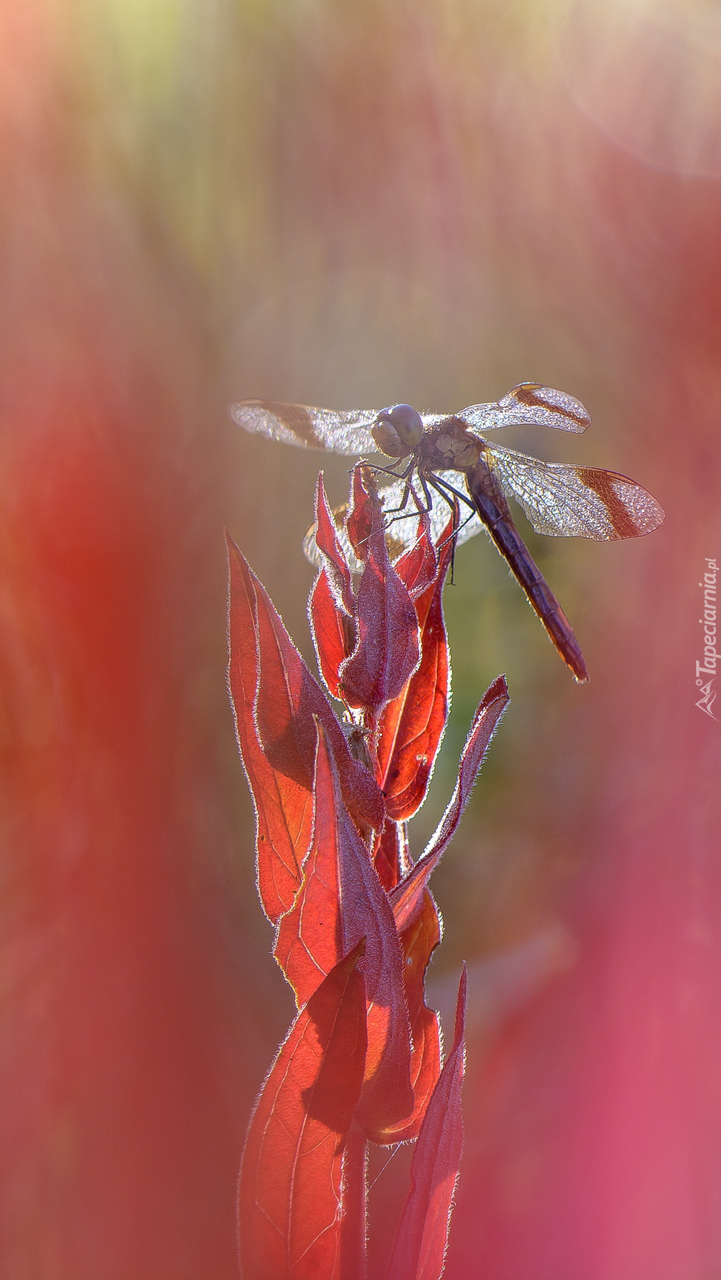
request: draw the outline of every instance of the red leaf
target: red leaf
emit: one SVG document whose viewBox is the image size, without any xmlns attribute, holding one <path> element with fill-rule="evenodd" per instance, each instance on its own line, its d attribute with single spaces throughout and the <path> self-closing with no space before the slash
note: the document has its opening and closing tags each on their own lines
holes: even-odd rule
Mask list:
<svg viewBox="0 0 721 1280">
<path fill-rule="evenodd" d="M 356 599 L 357 641 L 354 652 L 341 668 L 339 684 L 343 697 L 350 706 L 377 712 L 400 693 L 419 661 L 419 633 L 416 611 L 408 591 L 391 565 L 386 544 L 382 510 L 376 493 L 371 493 L 369 497 L 372 522 L 367 542 L 367 554 Z M 350 515 L 347 524 L 350 533 Z"/>
<path fill-rule="evenodd" d="M 311 792 L 316 740 L 315 718 L 319 718 L 327 733 L 337 764 L 344 800 L 351 814 L 361 827 L 380 829 L 384 812 L 383 797 L 371 774 L 362 764 L 351 757 L 344 735 L 329 703 L 292 642 L 268 595 L 238 549 L 234 546 L 233 554 L 249 595 L 255 594 L 257 645 L 260 667 L 255 708 L 257 735 L 268 762 L 276 772 Z"/>
<path fill-rule="evenodd" d="M 327 501 L 322 472 L 318 478 L 315 499 L 316 525 L 315 539 L 317 548 L 322 555 L 330 589 L 337 606 L 341 610 L 351 619 L 355 613 L 355 598 L 353 593 L 351 572 L 337 535 L 335 523 Z"/>
<path fill-rule="evenodd" d="M 420 912 L 415 920 L 401 935 L 401 946 L 403 955 L 405 988 L 413 1040 L 413 1050 L 411 1058 L 411 1080 L 414 1092 L 414 1106 L 407 1118 L 393 1127 L 367 1133 L 369 1139 L 383 1146 L 416 1138 L 422 1123 L 430 1096 L 437 1082 L 440 1070 L 440 1027 L 437 1013 L 425 1006 L 424 987 L 425 974 L 433 951 L 440 941 L 441 931 L 437 909 L 430 893 L 426 890 Z"/>
<path fill-rule="evenodd" d="M 390 905 L 371 864 L 370 856 L 343 804 L 334 761 L 322 726 L 318 723 L 318 742 L 314 788 L 315 805 L 312 842 L 303 869 L 303 881 L 292 908 L 280 921 L 274 953 L 302 1005 L 337 961 L 362 937 L 366 937 L 366 951 L 361 967 L 365 979 L 368 1005 L 368 1048 L 364 1089 L 358 1112 L 365 1124 L 384 1127 L 407 1117 L 414 1103 L 410 1078 L 410 1030 L 405 1001 L 401 952 Z"/>
<path fill-rule="evenodd" d="M 341 1226 L 341 1255 L 340 1280 L 366 1280 L 367 1184 L 366 1164 L 367 1144 L 362 1129 L 355 1122 L 351 1127 L 346 1143 L 343 1161 L 343 1177 L 342 1186 L 343 1216 Z"/>
<path fill-rule="evenodd" d="M 381 832 L 376 835 L 373 859 L 376 872 L 385 890 L 390 892 L 413 866 L 408 847 L 408 842 L 405 824 L 387 820 Z"/>
<path fill-rule="evenodd" d="M 415 601 L 420 630 L 421 659 L 419 665 L 398 697 L 385 707 L 380 718 L 376 776 L 385 795 L 388 816 L 397 821 L 406 820 L 415 813 L 424 800 L 447 719 L 450 675 L 445 627 L 442 608 L 442 592 L 452 553 L 452 522 L 438 561 L 435 579 Z"/>
<path fill-rule="evenodd" d="M 430 1101 L 417 1143 L 411 1167 L 411 1186 L 401 1220 L 388 1273 L 388 1280 L 438 1280 L 443 1270 L 453 1196 L 462 1148 L 461 1090 L 464 1072 L 465 1049 L 463 1040 L 466 992 L 465 966 L 459 986 L 454 1042 Z"/>
<path fill-rule="evenodd" d="M 364 980 L 355 967 L 363 951 L 361 943 L 332 970 L 296 1019 L 271 1068 L 251 1118 L 241 1167 L 238 1208 L 241 1265 L 246 1280 L 341 1280 L 342 1163 L 344 1146 L 360 1093 L 366 1052 Z"/>
<path fill-rule="evenodd" d="M 350 508 L 346 520 L 346 530 L 355 554 L 360 561 L 365 561 L 368 551 L 368 542 L 373 524 L 372 498 L 369 492 L 374 486 L 370 471 L 361 464 L 357 464 L 352 471 Z"/>
<path fill-rule="evenodd" d="M 332 696 L 341 699 L 338 683 L 339 666 L 350 656 L 355 644 L 355 630 L 352 621 L 337 606 L 324 568 L 316 578 L 309 600 L 309 616 L 320 672 Z"/>
<path fill-rule="evenodd" d="M 435 581 L 438 567 L 437 554 L 430 535 L 430 519 L 427 513 L 419 515 L 419 531 L 417 540 L 409 549 L 394 562 L 394 567 L 414 599 Z M 444 539 L 440 540 L 441 546 Z"/>
<path fill-rule="evenodd" d="M 510 699 L 504 675 L 499 676 L 487 690 L 477 709 L 460 759 L 458 777 L 452 798 L 438 827 L 422 856 L 405 880 L 401 882 L 391 894 L 394 916 L 399 933 L 408 926 L 419 907 L 423 891 L 432 872 L 435 868 L 454 833 L 469 797 L 494 732 Z"/>
<path fill-rule="evenodd" d="M 318 740 L 314 789 L 313 827 L 309 851 L 303 867 L 301 886 L 292 906 L 279 922 L 273 954 L 294 991 L 298 1008 L 305 1003 L 340 959 L 358 939 L 345 945 L 341 902 L 342 860 L 341 842 L 345 834 L 340 829 L 339 809 L 342 805 L 337 793 L 337 785 L 325 734 L 318 724 L 317 733 Z"/>
<path fill-rule="evenodd" d="M 301 880 L 301 864 L 310 840 L 312 816 L 311 795 L 306 787 L 276 771 L 268 762 L 257 735 L 254 717 L 259 667 L 257 649 L 256 596 L 252 579 L 246 571 L 245 563 L 232 541 L 228 539 L 230 578 L 229 631 L 230 645 L 228 675 L 240 753 L 254 800 L 257 828 L 256 842 L 258 891 L 265 913 L 273 923 L 291 906 Z"/>
</svg>

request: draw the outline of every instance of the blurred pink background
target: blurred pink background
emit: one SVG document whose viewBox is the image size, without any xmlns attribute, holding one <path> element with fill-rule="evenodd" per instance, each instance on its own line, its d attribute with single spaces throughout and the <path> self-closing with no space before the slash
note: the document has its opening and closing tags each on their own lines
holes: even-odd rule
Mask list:
<svg viewBox="0 0 721 1280">
<path fill-rule="evenodd" d="M 305 601 L 313 573 L 300 554 L 319 458 L 241 435 L 226 413 L 229 401 L 254 395 L 343 408 L 403 401 L 440 411 L 495 398 L 523 379 L 561 387 L 585 401 L 595 418 L 587 438 L 546 439 L 542 430 L 506 432 L 503 442 L 548 458 L 605 465 L 645 484 L 668 511 L 665 526 L 646 540 L 606 545 L 525 536 L 575 626 L 593 681 L 576 688 L 492 547 L 479 538 L 462 550 L 446 598 L 454 661 L 454 714 L 429 802 L 411 834 L 416 854 L 446 803 L 469 717 L 490 679 L 505 670 L 513 699 L 457 839 L 434 883 L 447 931 L 432 968 L 432 990 L 442 1007 L 464 957 L 470 964 L 471 1025 L 465 1093 L 466 1143 L 446 1273 L 451 1280 L 704 1280 L 721 1274 L 721 872 L 718 805 L 721 725 L 696 707 L 704 558 L 721 557 L 721 17 L 701 0 L 577 0 L 509 5 L 496 0 L 247 1 L 3 0 L 0 4 L 0 723 L 2 840 L 0 894 L 0 1280 L 228 1280 L 235 1276 L 234 1185 L 251 1102 L 293 1013 L 253 887 L 253 822 L 225 693 L 225 524 L 243 548 L 309 659 Z M 373 1276 L 380 1275 L 404 1156 L 375 1186 Z M 344 499 L 346 461 L 324 464 L 332 498 Z"/>
</svg>

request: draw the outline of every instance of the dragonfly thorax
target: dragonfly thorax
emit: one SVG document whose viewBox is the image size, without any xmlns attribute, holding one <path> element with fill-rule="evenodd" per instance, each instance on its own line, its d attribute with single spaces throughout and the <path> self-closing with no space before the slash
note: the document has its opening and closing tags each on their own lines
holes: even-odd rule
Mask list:
<svg viewBox="0 0 721 1280">
<path fill-rule="evenodd" d="M 463 470 L 476 465 L 485 446 L 482 440 L 468 432 L 457 418 L 450 418 L 434 431 L 428 433 L 424 442 L 424 461 L 427 466 L 437 469 L 452 469 Z"/>
<path fill-rule="evenodd" d="M 413 452 L 421 442 L 424 432 L 421 416 L 411 405 L 399 404 L 380 412 L 372 429 L 372 436 L 379 449 L 389 457 L 402 458 Z"/>
</svg>

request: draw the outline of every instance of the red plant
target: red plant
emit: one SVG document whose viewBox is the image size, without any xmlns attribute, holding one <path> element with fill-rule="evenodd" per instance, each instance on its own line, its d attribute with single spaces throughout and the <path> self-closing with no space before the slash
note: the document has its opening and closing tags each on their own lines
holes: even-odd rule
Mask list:
<svg viewBox="0 0 721 1280">
<path fill-rule="evenodd" d="M 459 987 L 454 1044 L 442 1068 L 439 1017 L 424 1002 L 424 976 L 442 930 L 428 880 L 457 826 L 482 760 L 509 697 L 504 676 L 494 681 L 478 707 L 460 761 L 455 793 L 422 858 L 412 863 L 405 826 L 425 797 L 448 715 L 450 674 L 441 599 L 452 552 L 455 512 L 436 546 L 422 515 L 416 545 L 391 564 L 382 513 L 370 471 L 355 467 L 345 532 L 360 572 L 354 577 L 319 480 L 316 501 L 316 544 L 324 562 L 310 596 L 310 617 L 321 674 L 331 695 L 345 704 L 342 724 L 293 645 L 266 592 L 230 539 L 230 686 L 240 750 L 255 804 L 257 823 L 257 885 L 263 908 L 275 928 L 274 956 L 294 990 L 299 1012 L 261 1090 L 249 1127 L 241 1168 L 238 1208 L 241 1264 L 245 1280 L 361 1280 L 365 1273 L 366 1143 L 387 1145 L 417 1139 L 409 1191 L 391 1260 L 392 1280 L 436 1280 L 443 1268 L 452 1198 L 460 1157 L 465 977 Z"/>
</svg>

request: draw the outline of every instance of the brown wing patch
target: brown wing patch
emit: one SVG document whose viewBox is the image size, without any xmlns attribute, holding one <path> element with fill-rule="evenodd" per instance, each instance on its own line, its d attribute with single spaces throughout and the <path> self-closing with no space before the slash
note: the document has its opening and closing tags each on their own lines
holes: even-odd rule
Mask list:
<svg viewBox="0 0 721 1280">
<path fill-rule="evenodd" d="M 584 427 L 588 425 L 589 418 L 575 412 L 566 404 L 562 405 L 548 400 L 541 394 L 544 389 L 540 384 L 525 383 L 516 387 L 508 394 L 520 403 L 533 407 L 547 409 L 566 417 Z"/>
<path fill-rule="evenodd" d="M 576 472 L 580 480 L 597 495 L 603 502 L 613 529 L 619 539 L 624 539 L 640 536 L 642 531 L 633 520 L 625 505 L 616 492 L 613 486 L 613 476 L 607 470 L 582 467 L 576 467 Z"/>
<path fill-rule="evenodd" d="M 322 441 L 317 437 L 309 411 L 305 406 L 296 404 L 263 400 L 249 400 L 242 403 L 248 406 L 256 406 L 272 414 L 291 432 L 308 447 L 321 449 L 325 447 Z"/>
</svg>

